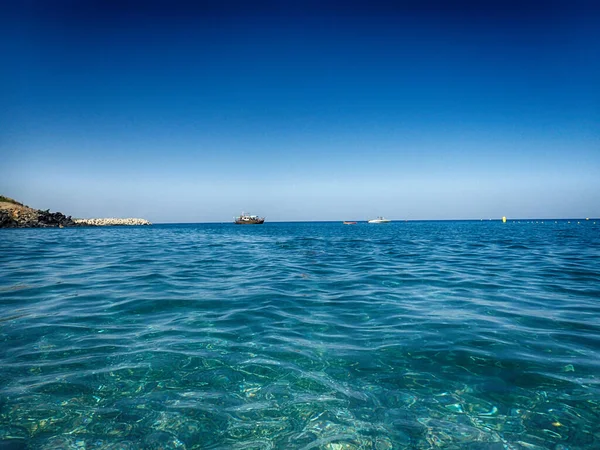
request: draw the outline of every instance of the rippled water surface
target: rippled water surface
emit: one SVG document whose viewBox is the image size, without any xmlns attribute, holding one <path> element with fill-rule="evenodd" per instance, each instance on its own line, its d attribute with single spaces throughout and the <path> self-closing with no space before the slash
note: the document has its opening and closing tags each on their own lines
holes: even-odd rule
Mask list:
<svg viewBox="0 0 600 450">
<path fill-rule="evenodd" d="M 217 224 L 111 228 L 0 230 L 0 448 L 5 449 L 377 449 L 600 449 L 600 223 L 532 222 L 402 222 L 383 225 L 323 223 L 271 223 L 260 226 Z"/>
</svg>

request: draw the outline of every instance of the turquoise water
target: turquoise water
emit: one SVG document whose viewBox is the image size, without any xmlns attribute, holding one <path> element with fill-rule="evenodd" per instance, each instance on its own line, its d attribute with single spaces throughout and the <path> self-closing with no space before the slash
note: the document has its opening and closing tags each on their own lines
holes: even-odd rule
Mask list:
<svg viewBox="0 0 600 450">
<path fill-rule="evenodd" d="M 347 226 L 337 223 L 269 223 L 262 226 L 236 226 L 232 224 L 160 225 L 150 227 L 0 230 L 0 449 L 378 449 L 600 449 L 600 222 L 530 222 L 416 222 Z"/>
</svg>

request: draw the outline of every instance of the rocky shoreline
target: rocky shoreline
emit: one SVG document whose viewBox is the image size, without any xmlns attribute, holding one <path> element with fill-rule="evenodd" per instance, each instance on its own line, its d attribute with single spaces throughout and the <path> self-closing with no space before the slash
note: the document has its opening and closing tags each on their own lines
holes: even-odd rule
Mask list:
<svg viewBox="0 0 600 450">
<path fill-rule="evenodd" d="M 59 212 L 52 213 L 48 210 L 44 211 L 31 209 L 0 209 L 0 228 L 44 228 L 59 227 L 57 228 L 82 226 L 74 221 L 70 216 L 66 216 Z"/>
<path fill-rule="evenodd" d="M 144 225 L 151 225 L 151 222 L 144 219 L 134 218 L 119 219 L 115 218 L 95 219 L 75 219 L 60 212 L 51 212 L 48 210 L 38 210 L 24 205 L 12 199 L 0 195 L 0 228 L 58 228 L 73 227 L 96 226 L 121 226 Z"/>
</svg>

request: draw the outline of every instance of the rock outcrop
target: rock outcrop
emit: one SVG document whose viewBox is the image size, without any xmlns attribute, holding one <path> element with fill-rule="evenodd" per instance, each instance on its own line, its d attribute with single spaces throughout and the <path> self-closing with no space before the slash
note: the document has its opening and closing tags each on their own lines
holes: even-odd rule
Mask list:
<svg viewBox="0 0 600 450">
<path fill-rule="evenodd" d="M 74 219 L 59 212 L 51 212 L 48 210 L 37 210 L 24 205 L 14 200 L 0 195 L 0 228 L 45 228 L 56 227 L 61 228 L 65 227 L 98 226 L 125 225 L 152 225 L 148 220 L 135 218 L 121 219 L 112 218 L 106 219 Z"/>
<path fill-rule="evenodd" d="M 0 209 L 0 228 L 37 228 L 60 227 L 64 227 L 81 226 L 73 221 L 70 216 L 66 216 L 59 212 L 52 213 L 48 210 L 43 211 L 25 207 L 14 208 Z"/>
</svg>

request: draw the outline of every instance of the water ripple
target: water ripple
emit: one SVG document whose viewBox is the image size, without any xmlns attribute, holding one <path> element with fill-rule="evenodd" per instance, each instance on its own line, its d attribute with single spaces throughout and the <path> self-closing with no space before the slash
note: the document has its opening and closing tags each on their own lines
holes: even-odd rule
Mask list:
<svg viewBox="0 0 600 450">
<path fill-rule="evenodd" d="M 265 224 L 259 227 L 238 227 L 227 224 L 84 229 L 0 230 L 0 448 L 181 449 L 190 448 L 406 449 L 451 448 L 522 449 L 526 448 L 581 449 L 600 448 L 600 304 L 600 227 L 587 223 L 412 222 L 348 227 L 332 223 Z"/>
</svg>

